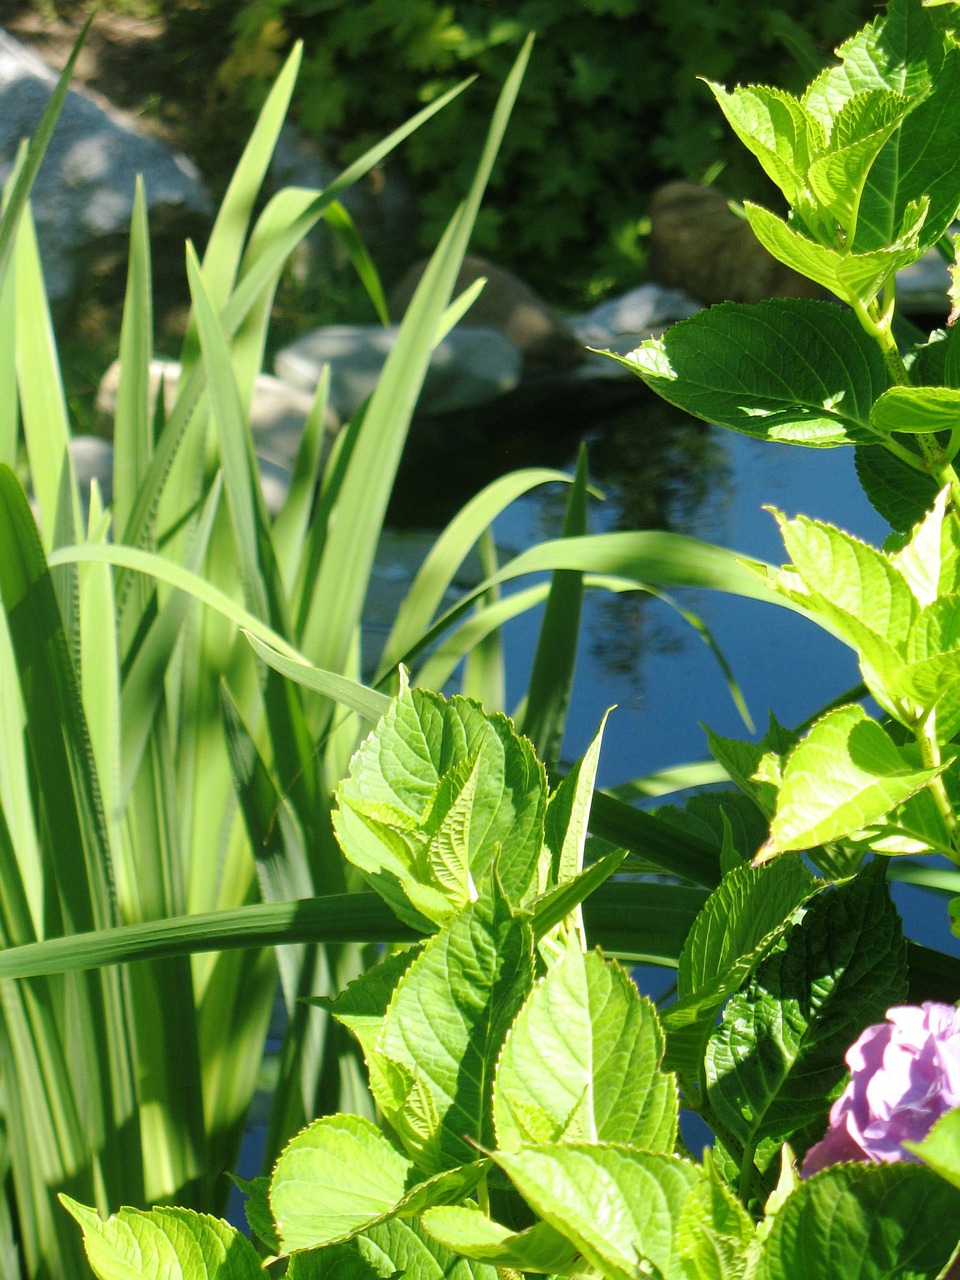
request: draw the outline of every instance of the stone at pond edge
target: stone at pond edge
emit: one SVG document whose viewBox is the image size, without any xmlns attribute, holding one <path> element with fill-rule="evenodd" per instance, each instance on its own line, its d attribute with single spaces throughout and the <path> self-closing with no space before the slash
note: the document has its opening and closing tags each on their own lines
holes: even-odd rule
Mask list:
<svg viewBox="0 0 960 1280">
<path fill-rule="evenodd" d="M 399 335 L 398 326 L 343 325 L 320 328 L 279 351 L 275 359 L 275 370 L 281 381 L 308 393 L 316 387 L 323 365 L 331 364 L 330 404 L 340 417 L 347 420 L 376 387 L 383 366 Z M 501 333 L 488 329 L 458 326 L 435 348 L 418 404 L 418 413 L 447 412 L 484 403 L 512 390 L 520 381 L 521 363 L 519 351 Z"/>
<path fill-rule="evenodd" d="M 727 197 L 717 189 L 677 180 L 656 190 L 650 205 L 649 265 L 652 277 L 666 286 L 681 289 L 708 305 L 729 300 L 750 303 L 773 297 L 826 297 L 824 289 L 775 260 L 756 239 L 748 223 L 731 211 Z"/>
<path fill-rule="evenodd" d="M 465 319 L 467 325 L 493 329 L 502 333 L 521 352 L 524 376 L 570 368 L 583 360 L 582 345 L 570 326 L 524 282 L 509 272 L 484 258 L 468 255 L 464 260 L 454 288 L 454 297 L 479 278 L 484 277 L 486 282 L 479 297 L 472 305 Z M 426 260 L 414 264 L 389 295 L 390 314 L 395 319 L 401 319 L 425 270 Z"/>
<path fill-rule="evenodd" d="M 268 374 L 259 374 L 255 382 L 250 410 L 250 425 L 257 454 L 261 461 L 289 476 L 293 469 L 301 439 L 303 426 L 312 406 L 313 396 Z M 153 359 L 150 366 L 150 394 L 151 412 L 163 378 L 165 411 L 169 415 L 174 406 L 180 373 L 180 363 Z M 102 378 L 97 395 L 96 404 L 100 425 L 106 434 L 112 433 L 120 371 L 119 361 L 114 361 Z M 341 420 L 328 405 L 324 430 L 329 440 L 339 428 Z"/>
<path fill-rule="evenodd" d="M 56 303 L 68 303 L 90 278 L 100 278 L 105 269 L 118 270 L 121 296 L 136 174 L 143 176 L 155 253 L 157 238 L 166 237 L 181 248 L 185 237 L 205 234 L 213 209 L 202 180 L 190 161 L 158 141 L 138 134 L 129 117 L 82 92 L 70 90 L 34 186 L 32 200 L 49 299 Z M 58 78 L 41 59 L 0 29 L 0 182 L 6 181 L 22 138 L 33 135 Z"/>
</svg>

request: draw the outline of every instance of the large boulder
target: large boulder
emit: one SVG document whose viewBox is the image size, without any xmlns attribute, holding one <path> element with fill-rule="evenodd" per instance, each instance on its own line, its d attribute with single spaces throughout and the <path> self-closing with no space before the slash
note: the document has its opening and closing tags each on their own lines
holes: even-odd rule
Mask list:
<svg viewBox="0 0 960 1280">
<path fill-rule="evenodd" d="M 117 252 L 128 236 L 137 173 L 143 176 L 155 254 L 164 241 L 176 243 L 180 261 L 184 237 L 206 235 L 213 207 L 199 173 L 187 157 L 138 132 L 131 118 L 84 93 L 70 90 L 34 186 L 32 203 L 49 297 L 53 303 L 67 304 L 87 289 L 91 277 L 100 279 L 106 269 L 119 275 L 122 287 L 125 253 Z M 57 75 L 37 56 L 0 29 L 0 183 L 8 177 L 21 141 L 33 134 L 55 86 Z"/>
<path fill-rule="evenodd" d="M 286 475 L 293 471 L 305 421 L 313 403 L 313 396 L 268 374 L 260 374 L 255 381 L 250 410 L 250 428 L 262 471 Z M 179 363 L 156 359 L 150 365 L 150 394 L 152 407 L 163 382 L 165 411 L 169 415 L 175 403 L 181 368 Z M 111 434 L 116 408 L 120 366 L 115 360 L 102 377 L 96 400 L 100 429 L 107 435 Z M 324 431 L 330 439 L 339 428 L 341 421 L 328 405 Z"/>
<path fill-rule="evenodd" d="M 476 256 L 466 256 L 455 284 L 454 294 L 458 294 L 481 277 L 487 280 L 480 295 L 466 315 L 466 324 L 500 331 L 517 349 L 522 356 L 524 376 L 567 369 L 579 364 L 584 356 L 582 344 L 566 322 L 523 281 L 490 261 Z M 389 297 L 390 314 L 400 320 L 427 266 L 425 260 L 414 265 L 394 288 Z"/>
<path fill-rule="evenodd" d="M 663 285 L 683 291 L 707 305 L 729 300 L 750 303 L 773 297 L 825 297 L 824 289 L 775 260 L 757 240 L 748 223 L 731 211 L 727 198 L 721 191 L 681 180 L 663 186 L 655 193 L 650 208 L 649 264 L 651 277 Z"/>
<path fill-rule="evenodd" d="M 278 352 L 273 366 L 280 380 L 304 392 L 313 393 L 325 364 L 331 368 L 330 405 L 341 418 L 348 419 L 376 387 L 384 363 L 397 340 L 399 328 L 368 325 L 337 325 L 315 330 Z M 493 400 L 516 387 L 521 377 L 520 352 L 503 334 L 489 328 L 456 327 L 435 347 L 418 404 L 419 413 L 433 414 L 468 408 Z"/>
</svg>

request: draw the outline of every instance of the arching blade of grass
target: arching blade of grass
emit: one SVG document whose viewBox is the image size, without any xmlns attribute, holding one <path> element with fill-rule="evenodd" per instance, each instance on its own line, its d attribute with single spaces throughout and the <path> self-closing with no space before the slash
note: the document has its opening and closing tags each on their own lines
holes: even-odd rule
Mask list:
<svg viewBox="0 0 960 1280">
<path fill-rule="evenodd" d="M 409 942 L 421 936 L 396 918 L 379 896 L 366 892 L 279 903 L 267 903 L 50 940 L 0 951 L 0 978 L 21 978 L 214 950 L 285 945 L 301 942 Z M 675 966 L 690 924 L 706 897 L 705 889 L 633 880 L 617 880 L 601 885 L 583 906 L 588 937 L 609 952 Z"/>
<path fill-rule="evenodd" d="M 460 690 L 465 696 L 475 698 L 488 711 L 505 710 L 505 676 L 502 641 L 499 628 L 489 628 L 471 647 L 466 656 Z M 484 576 L 489 577 L 496 571 L 497 559 L 492 531 L 488 529 L 481 537 L 477 548 Z M 499 587 L 492 587 L 486 595 L 477 602 L 477 613 L 495 608 L 500 598 Z"/>
<path fill-rule="evenodd" d="M 565 473 L 550 469 L 530 468 L 512 472 L 492 482 L 467 502 L 442 532 L 421 566 L 402 603 L 384 647 L 375 682 L 394 670 L 429 627 L 458 570 L 485 529 L 515 500 L 540 485 L 555 482 L 569 484 L 572 479 Z"/>
<path fill-rule="evenodd" d="M 583 574 L 575 570 L 556 570 L 553 575 L 522 711 L 516 718 L 520 731 L 530 738 L 548 770 L 555 768 L 560 757 L 578 649 L 583 593 Z M 573 485 L 568 500 L 562 532 L 564 538 L 583 536 L 588 532 L 587 490 L 587 455 L 585 445 L 581 445 Z"/>
</svg>

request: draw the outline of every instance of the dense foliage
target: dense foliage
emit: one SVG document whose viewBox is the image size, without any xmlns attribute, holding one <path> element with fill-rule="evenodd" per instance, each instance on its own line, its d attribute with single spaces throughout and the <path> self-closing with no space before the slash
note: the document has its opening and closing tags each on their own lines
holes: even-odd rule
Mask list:
<svg viewBox="0 0 960 1280">
<path fill-rule="evenodd" d="M 414 181 L 422 221 L 421 244 L 431 244 L 459 198 L 475 164 L 475 140 L 518 46 L 530 29 L 538 35 L 535 53 L 476 234 L 475 247 L 488 251 L 562 303 L 638 275 L 642 264 L 640 225 L 653 187 L 672 176 L 700 177 L 717 162 L 730 166 L 721 183 L 736 196 L 756 189 L 755 179 L 722 128 L 700 76 L 730 82 L 761 79 L 796 89 L 831 54 L 836 43 L 876 9 L 868 0 L 770 0 L 758 6 L 750 0 L 694 0 L 682 5 L 662 0 L 462 0 L 454 4 L 433 0 L 251 0 L 236 14 L 234 47 L 218 72 L 218 85 L 232 103 L 255 101 L 275 72 L 281 53 L 295 37 L 305 40 L 304 68 L 295 102 L 295 119 L 340 161 L 351 157 L 389 126 L 468 74 L 479 73 L 480 82 L 406 149 L 401 165 Z"/>
</svg>

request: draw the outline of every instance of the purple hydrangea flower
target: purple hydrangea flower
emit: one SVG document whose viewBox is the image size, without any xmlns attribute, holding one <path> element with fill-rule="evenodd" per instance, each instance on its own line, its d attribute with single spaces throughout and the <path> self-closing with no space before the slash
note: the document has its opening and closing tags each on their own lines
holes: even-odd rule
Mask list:
<svg viewBox="0 0 960 1280">
<path fill-rule="evenodd" d="M 905 1141 L 922 1141 L 941 1114 L 960 1105 L 960 1008 L 929 1001 L 920 1007 L 902 1006 L 889 1009 L 886 1022 L 868 1027 L 845 1054 L 851 1074 L 849 1084 L 831 1108 L 829 1128 L 824 1138 L 807 1152 L 803 1165 L 804 1178 L 836 1162 L 865 1161 L 880 1163 L 918 1159 L 902 1146 Z"/>
</svg>

